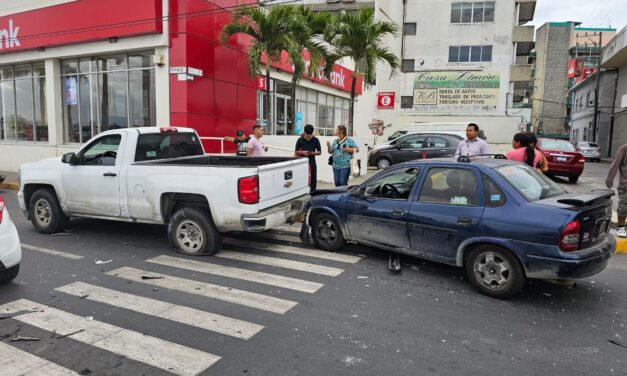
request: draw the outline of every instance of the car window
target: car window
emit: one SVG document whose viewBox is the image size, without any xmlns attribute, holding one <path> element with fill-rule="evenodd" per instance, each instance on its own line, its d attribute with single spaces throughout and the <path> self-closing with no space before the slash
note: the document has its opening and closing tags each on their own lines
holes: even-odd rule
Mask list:
<svg viewBox="0 0 627 376">
<path fill-rule="evenodd" d="M 387 174 L 379 178 L 376 178 L 360 187 L 360 192 L 363 198 L 376 198 L 393 199 L 408 200 L 412 188 L 419 174 L 419 168 L 409 168 L 395 171 Z"/>
<path fill-rule="evenodd" d="M 543 139 L 539 139 L 539 147 L 542 149 L 551 150 L 564 151 L 568 151 L 575 152 L 576 149 L 570 142 L 561 140 Z"/>
<path fill-rule="evenodd" d="M 484 189 L 484 202 L 486 207 L 499 207 L 505 204 L 506 200 L 505 196 L 502 190 L 498 187 L 497 183 L 486 175 L 482 174 L 483 185 Z"/>
<path fill-rule="evenodd" d="M 171 132 L 169 133 L 151 133 L 139 135 L 136 149 L 135 158 L 136 162 L 142 161 L 191 156 L 203 155 L 203 150 L 199 139 L 194 133 L 188 132 Z"/>
<path fill-rule="evenodd" d="M 495 170 L 502 176 L 517 190 L 528 200 L 532 202 L 566 193 L 564 189 L 542 174 L 538 173 L 535 169 L 523 164 L 516 164 L 499 167 Z"/>
<path fill-rule="evenodd" d="M 598 144 L 594 143 L 589 143 L 588 145 L 589 147 L 598 148 Z"/>
<path fill-rule="evenodd" d="M 406 139 L 401 142 L 400 147 L 402 149 L 416 149 L 423 148 L 424 146 L 424 137 L 407 137 Z"/>
<path fill-rule="evenodd" d="M 445 148 L 447 147 L 447 143 L 445 139 L 440 137 L 428 137 L 426 143 L 426 147 L 429 148 Z"/>
<path fill-rule="evenodd" d="M 111 135 L 109 136 L 101 137 L 85 148 L 82 152 L 80 157 L 83 165 L 98 165 L 111 166 L 115 165 L 118 150 L 121 139 L 121 135 Z"/>
<path fill-rule="evenodd" d="M 477 183 L 475 175 L 471 170 L 456 168 L 431 168 L 423 184 L 419 198 L 419 202 L 437 203 L 464 206 L 474 206 L 478 205 Z"/>
</svg>

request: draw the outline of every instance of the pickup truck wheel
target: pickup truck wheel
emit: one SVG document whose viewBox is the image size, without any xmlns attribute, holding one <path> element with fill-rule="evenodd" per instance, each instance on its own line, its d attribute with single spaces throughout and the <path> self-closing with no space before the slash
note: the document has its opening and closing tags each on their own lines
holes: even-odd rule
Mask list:
<svg viewBox="0 0 627 376">
<path fill-rule="evenodd" d="M 343 247 L 345 243 L 341 228 L 335 218 L 329 214 L 325 213 L 322 213 L 315 216 L 312 222 L 312 235 L 314 242 L 318 248 L 329 251 L 336 251 Z"/>
<path fill-rule="evenodd" d="M 34 192 L 29 201 L 29 213 L 32 223 L 38 232 L 46 234 L 51 234 L 63 231 L 69 224 L 69 219 L 63 212 L 56 196 L 50 189 L 41 188 Z"/>
<path fill-rule="evenodd" d="M 465 266 L 467 275 L 471 283 L 477 290 L 483 294 L 493 298 L 504 299 L 509 298 L 519 293 L 526 283 L 526 277 L 519 262 L 513 254 L 506 250 L 500 247 L 492 245 L 483 245 L 474 249 L 469 255 Z"/>
<path fill-rule="evenodd" d="M 15 278 L 19 273 L 19 271 L 20 265 L 18 264 L 10 268 L 0 271 L 0 283 L 5 283 L 9 282 Z"/>
<path fill-rule="evenodd" d="M 208 216 L 208 212 L 195 208 L 182 208 L 175 212 L 171 218 L 168 227 L 168 236 L 170 241 L 179 253 L 190 255 L 212 255 L 216 253 L 221 246 L 221 236 Z"/>
</svg>

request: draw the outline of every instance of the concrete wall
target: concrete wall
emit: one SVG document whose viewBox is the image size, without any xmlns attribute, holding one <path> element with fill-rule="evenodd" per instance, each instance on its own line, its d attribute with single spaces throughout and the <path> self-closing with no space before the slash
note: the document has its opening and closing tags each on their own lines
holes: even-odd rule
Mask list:
<svg viewBox="0 0 627 376">
<path fill-rule="evenodd" d="M 537 30 L 536 37 L 536 61 L 533 100 L 532 123 L 535 129 L 542 128 L 544 133 L 562 133 L 564 129 L 565 106 L 567 85 L 567 68 L 569 56 L 569 47 L 571 34 L 574 24 L 556 24 L 546 23 Z"/>
</svg>

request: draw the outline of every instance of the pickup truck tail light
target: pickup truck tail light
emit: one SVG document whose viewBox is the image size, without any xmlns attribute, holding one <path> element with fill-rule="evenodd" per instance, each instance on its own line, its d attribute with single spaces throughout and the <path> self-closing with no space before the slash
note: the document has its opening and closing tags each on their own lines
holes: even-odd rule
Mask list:
<svg viewBox="0 0 627 376">
<path fill-rule="evenodd" d="M 4 199 L 2 195 L 0 195 L 0 223 L 2 223 L 4 209 L 5 207 L 5 203 Z"/>
<path fill-rule="evenodd" d="M 559 246 L 562 251 L 570 252 L 578 250 L 579 247 L 580 233 L 581 228 L 579 220 L 575 220 L 566 225 L 562 231 L 560 235 L 560 242 Z"/>
<path fill-rule="evenodd" d="M 238 180 L 238 197 L 240 203 L 249 204 L 254 204 L 259 202 L 259 178 L 255 175 L 256 176 L 243 177 Z"/>
</svg>

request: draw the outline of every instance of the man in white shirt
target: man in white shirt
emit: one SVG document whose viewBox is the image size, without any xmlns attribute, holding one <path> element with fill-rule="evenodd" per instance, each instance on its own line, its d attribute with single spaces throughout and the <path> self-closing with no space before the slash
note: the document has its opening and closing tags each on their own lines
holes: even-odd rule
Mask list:
<svg viewBox="0 0 627 376">
<path fill-rule="evenodd" d="M 467 138 L 459 142 L 455 155 L 456 159 L 461 156 L 478 156 L 485 155 L 489 154 L 488 147 L 487 143 L 483 140 L 478 137 L 479 130 L 479 126 L 475 123 L 471 123 L 467 125 L 466 134 Z"/>
</svg>

